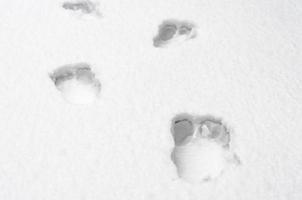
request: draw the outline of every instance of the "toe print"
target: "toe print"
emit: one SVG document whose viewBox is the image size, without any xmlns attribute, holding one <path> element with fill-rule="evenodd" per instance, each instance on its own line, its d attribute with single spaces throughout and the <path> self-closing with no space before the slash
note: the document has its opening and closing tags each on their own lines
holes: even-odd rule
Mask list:
<svg viewBox="0 0 302 200">
<path fill-rule="evenodd" d="M 188 35 L 192 32 L 193 28 L 194 27 L 190 24 L 184 25 L 186 24 L 182 25 L 179 27 L 178 34 L 181 35 Z"/>
<path fill-rule="evenodd" d="M 193 122 L 191 116 L 181 115 L 180 115 L 176 117 L 175 118 L 172 123 L 172 133 L 175 144 L 175 145 L 179 145 L 183 144 L 188 137 L 192 136 L 194 131 Z"/>
<path fill-rule="evenodd" d="M 95 76 L 95 75 L 91 70 L 90 66 L 86 63 L 79 63 L 70 65 L 60 67 L 53 72 L 50 76 L 58 90 L 61 92 L 64 99 L 73 104 L 89 104 L 95 101 L 99 95 L 101 89 L 101 85 L 99 81 Z"/>
<path fill-rule="evenodd" d="M 163 46 L 169 44 L 169 41 L 171 41 L 175 35 L 177 31 L 177 25 L 172 21 L 164 21 L 159 27 L 158 33 L 156 37 L 155 36 L 153 40 L 153 44 L 156 48 L 157 47 Z"/>
<path fill-rule="evenodd" d="M 193 116 L 187 114 L 183 115 L 179 115 L 172 120 L 171 129 L 175 144 L 175 146 L 171 154 L 171 158 L 177 169 L 177 172 L 180 178 L 191 183 L 200 183 L 210 181 L 219 177 L 226 169 L 226 168 L 232 164 L 239 164 L 239 160 L 238 156 L 230 151 L 229 147 L 230 135 L 225 125 L 223 125 L 221 121 L 212 117 L 204 116 Z"/>
<path fill-rule="evenodd" d="M 201 122 L 199 129 L 199 131 L 202 137 L 204 137 L 210 140 L 212 140 L 216 142 L 224 147 L 228 147 L 230 140 L 230 135 L 228 129 L 227 131 L 227 127 L 218 120 L 216 119 L 208 119 L 206 120 Z"/>
</svg>

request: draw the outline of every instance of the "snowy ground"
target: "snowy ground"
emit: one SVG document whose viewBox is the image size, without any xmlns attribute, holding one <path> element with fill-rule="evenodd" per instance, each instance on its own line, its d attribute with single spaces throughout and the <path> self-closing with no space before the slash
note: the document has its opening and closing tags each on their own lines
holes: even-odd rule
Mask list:
<svg viewBox="0 0 302 200">
<path fill-rule="evenodd" d="M 99 1 L 100 15 L 76 15 L 71 11 L 62 8 L 62 0 L 14 0 L 8 1 L 2 0 L 0 18 L 0 61 L 2 72 L 0 76 L 0 200 L 101 200 L 197 200 L 201 199 L 230 200 L 297 200 L 302 199 L 302 45 L 302 0 L 251 1 L 233 0 L 192 0 L 188 1 L 170 0 L 149 0 Z M 209 114 L 223 118 L 233 130 L 231 145 L 242 161 L 242 166 L 231 169 L 217 180 L 199 185 L 189 184 L 179 179 L 170 155 L 174 145 L 170 130 L 171 119 L 177 114 L 184 112 L 199 115 Z M 64 100 L 49 77 L 49 73 L 60 66 L 78 62 L 89 62 L 102 84 L 100 97 L 93 105 L 73 105 Z M 158 25 L 164 20 L 169 18 L 194 21 L 198 27 L 197 37 L 170 48 L 153 48 L 152 39 L 157 32 Z"/>
</svg>

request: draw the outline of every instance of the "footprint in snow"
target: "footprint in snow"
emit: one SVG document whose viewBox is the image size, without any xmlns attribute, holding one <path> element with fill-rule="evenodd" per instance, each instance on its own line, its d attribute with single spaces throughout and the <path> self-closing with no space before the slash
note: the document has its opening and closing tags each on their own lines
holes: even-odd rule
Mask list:
<svg viewBox="0 0 302 200">
<path fill-rule="evenodd" d="M 96 2 L 95 2 L 88 0 L 76 0 L 72 1 L 66 1 L 63 3 L 62 4 L 62 8 L 66 9 L 67 10 L 74 11 L 75 13 L 82 14 L 93 14 L 97 16 L 101 17 L 101 14 L 98 8 L 99 6 L 100 5 Z"/>
<path fill-rule="evenodd" d="M 219 120 L 209 116 L 195 117 L 188 114 L 182 114 L 175 117 L 172 121 L 171 131 L 174 140 L 175 146 L 171 155 L 171 158 L 177 169 L 178 174 L 181 179 L 193 183 L 201 183 L 206 181 L 210 181 L 217 178 L 225 171 L 227 167 L 233 164 L 238 165 L 240 161 L 236 154 L 231 151 L 229 147 L 230 139 L 230 134 L 226 126 Z"/>
<path fill-rule="evenodd" d="M 159 26 L 157 35 L 153 38 L 153 46 L 156 47 L 166 47 L 171 45 L 175 45 L 182 42 L 196 37 L 196 27 L 193 23 L 186 21 L 181 21 L 173 19 L 163 21 Z"/>
<path fill-rule="evenodd" d="M 85 63 L 78 63 L 76 64 L 72 64 L 60 67 L 55 70 L 49 75 L 56 87 L 61 93 L 64 99 L 70 103 L 75 104 L 91 104 L 96 100 L 99 95 L 101 89 L 101 85 L 99 80 L 95 76 L 95 75 L 91 70 L 89 64 Z"/>
</svg>

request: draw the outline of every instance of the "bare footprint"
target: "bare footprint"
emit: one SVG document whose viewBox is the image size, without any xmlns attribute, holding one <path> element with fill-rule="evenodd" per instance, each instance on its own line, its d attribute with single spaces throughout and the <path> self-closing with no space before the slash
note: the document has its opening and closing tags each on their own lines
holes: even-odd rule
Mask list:
<svg viewBox="0 0 302 200">
<path fill-rule="evenodd" d="M 98 8 L 99 6 L 100 5 L 96 2 L 95 2 L 88 0 L 76 0 L 72 1 L 66 1 L 63 3 L 62 4 L 62 8 L 72 11 L 84 14 L 92 14 L 101 17 L 101 14 Z"/>
<path fill-rule="evenodd" d="M 60 67 L 55 70 L 49 76 L 53 81 L 57 89 L 61 92 L 64 99 L 73 104 L 89 104 L 95 101 L 99 95 L 101 89 L 101 85 L 99 80 L 95 76 L 95 75 L 91 70 L 89 64 L 85 63 L 78 63 L 76 64 L 72 64 Z"/>
<path fill-rule="evenodd" d="M 173 19 L 163 21 L 159 26 L 157 35 L 153 38 L 153 46 L 156 47 L 163 47 L 177 43 L 196 37 L 196 27 L 193 23 L 186 21 L 181 21 Z"/>
<path fill-rule="evenodd" d="M 175 145 L 175 146 L 171 154 L 171 158 L 177 169 L 178 174 L 181 179 L 193 183 L 199 183 L 208 182 L 219 177 L 226 169 L 226 168 L 232 164 L 239 164 L 240 161 L 238 156 L 229 150 L 230 135 L 225 125 L 219 120 L 211 116 L 192 116 L 188 114 L 182 114 L 176 116 L 172 121 L 171 130 Z"/>
</svg>

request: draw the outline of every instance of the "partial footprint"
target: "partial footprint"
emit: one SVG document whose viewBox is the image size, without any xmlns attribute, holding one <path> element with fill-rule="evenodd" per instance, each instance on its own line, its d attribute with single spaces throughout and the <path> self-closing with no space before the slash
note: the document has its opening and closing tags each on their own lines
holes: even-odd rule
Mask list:
<svg viewBox="0 0 302 200">
<path fill-rule="evenodd" d="M 58 90 L 61 92 L 64 99 L 73 104 L 91 104 L 96 100 L 99 95 L 101 89 L 101 85 L 99 80 L 95 76 L 95 75 L 91 70 L 89 64 L 85 63 L 78 63 L 76 64 L 72 64 L 64 66 L 57 68 L 54 72 L 50 74 L 50 77 L 53 81 Z"/>
<path fill-rule="evenodd" d="M 101 14 L 98 8 L 99 6 L 100 5 L 96 2 L 95 2 L 88 0 L 75 0 L 73 1 L 66 1 L 63 3 L 62 4 L 62 8 L 64 8 L 64 9 L 76 12 L 79 14 L 92 14 L 100 17 L 101 15 Z"/>
<path fill-rule="evenodd" d="M 175 146 L 171 155 L 172 160 L 176 166 L 179 177 L 191 183 L 199 183 L 212 180 L 217 178 L 225 171 L 227 167 L 233 164 L 239 164 L 240 162 L 238 156 L 229 149 L 230 135 L 225 125 L 217 119 L 207 116 L 191 116 L 187 114 L 183 114 L 175 117 L 172 121 L 172 125 L 171 129 L 173 138 L 175 143 Z"/>
<path fill-rule="evenodd" d="M 169 20 L 166 20 L 162 22 L 163 23 L 159 25 L 157 34 L 153 39 L 153 46 L 156 47 L 164 47 L 179 43 L 193 38 L 196 37 L 196 27 L 193 23 L 185 21 L 180 21 L 172 19 Z"/>
</svg>

